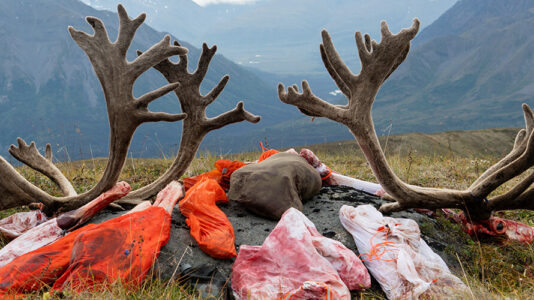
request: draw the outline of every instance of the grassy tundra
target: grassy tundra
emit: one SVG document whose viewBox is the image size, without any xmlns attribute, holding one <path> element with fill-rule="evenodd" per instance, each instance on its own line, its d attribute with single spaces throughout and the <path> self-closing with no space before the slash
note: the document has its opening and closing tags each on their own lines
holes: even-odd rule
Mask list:
<svg viewBox="0 0 534 300">
<path fill-rule="evenodd" d="M 516 129 L 494 129 L 477 131 L 449 132 L 429 135 L 423 134 L 413 134 L 385 137 L 380 139 L 390 165 L 402 179 L 411 184 L 433 187 L 460 189 L 466 188 L 485 170 L 503 156 L 512 146 Z M 471 292 L 466 298 L 501 299 L 499 298 L 530 299 L 534 293 L 534 246 L 511 243 L 502 244 L 496 241 L 480 241 L 476 238 L 472 239 L 461 231 L 460 227 L 444 219 L 438 219 L 444 230 L 457 232 L 458 240 L 464 241 L 466 246 L 459 251 L 452 250 L 460 263 L 461 267 L 452 271 L 469 285 Z M 328 166 L 340 173 L 365 180 L 376 181 L 354 141 L 348 141 L 309 146 Z M 134 291 L 125 289 L 118 283 L 110 290 L 97 293 L 71 294 L 67 298 L 78 299 L 126 298 L 131 299 L 196 299 L 188 288 L 177 282 L 163 282 L 156 280 L 147 280 L 140 290 Z M 129 182 L 134 189 L 152 182 L 166 170 L 172 159 L 128 159 L 120 179 Z M 58 165 L 71 182 L 82 192 L 93 186 L 101 176 L 106 162 L 100 158 L 82 161 L 62 163 Z M 258 157 L 260 153 L 244 153 L 221 157 L 207 153 L 202 153 L 193 162 L 185 176 L 192 176 L 212 169 L 215 161 L 222 158 L 227 159 L 250 161 Z M 20 167 L 22 174 L 32 182 L 47 191 L 59 195 L 59 191 L 52 182 L 27 167 Z M 500 213 L 505 217 L 534 226 L 534 212 L 530 211 L 516 210 Z M 362 293 L 362 299 L 381 298 L 385 297 L 378 289 Z M 500 188 L 494 193 L 502 193 L 528 174 L 523 174 L 521 178 L 515 178 Z M 2 217 L 14 212 L 14 210 L 0 212 Z M 35 297 L 49 298 L 45 295 Z"/>
</svg>

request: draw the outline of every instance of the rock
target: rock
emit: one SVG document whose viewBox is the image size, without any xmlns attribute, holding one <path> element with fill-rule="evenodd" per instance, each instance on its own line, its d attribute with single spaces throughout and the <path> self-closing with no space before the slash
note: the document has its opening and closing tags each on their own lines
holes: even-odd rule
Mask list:
<svg viewBox="0 0 534 300">
<path fill-rule="evenodd" d="M 229 280 L 232 270 L 232 266 L 235 259 L 221 260 L 214 259 L 202 252 L 190 234 L 184 218 L 176 205 L 172 215 L 171 237 L 168 243 L 162 249 L 155 266 L 156 274 L 163 279 L 174 279 L 186 277 L 197 290 L 202 289 L 203 300 L 221 296 L 228 298 L 231 294 L 231 284 Z M 341 225 L 338 214 L 342 205 L 355 205 L 370 204 L 378 208 L 384 201 L 378 197 L 345 186 L 322 187 L 321 192 L 305 203 L 302 211 L 315 225 L 319 232 L 328 237 L 339 241 L 358 254 L 353 238 Z M 265 239 L 276 225 L 277 221 L 269 220 L 253 214 L 242 207 L 238 202 L 231 202 L 219 206 L 227 215 L 234 228 L 236 246 L 239 251 L 239 245 L 261 245 Z M 444 251 L 449 244 L 455 241 L 454 233 L 441 232 L 437 221 L 428 216 L 409 210 L 390 214 L 396 218 L 411 218 L 419 224 L 424 239 L 434 251 L 440 255 L 451 268 L 455 269 L 458 265 L 456 258 Z M 104 212 L 92 221 L 98 223 L 121 214 L 125 212 Z"/>
</svg>

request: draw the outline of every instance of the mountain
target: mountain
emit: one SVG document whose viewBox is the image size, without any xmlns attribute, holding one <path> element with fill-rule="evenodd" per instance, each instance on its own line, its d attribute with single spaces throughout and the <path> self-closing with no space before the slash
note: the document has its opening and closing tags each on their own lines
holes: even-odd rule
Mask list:
<svg viewBox="0 0 534 300">
<path fill-rule="evenodd" d="M 384 84 L 378 94 L 373 107 L 373 117 L 378 135 L 412 132 L 428 133 L 441 131 L 524 126 L 521 103 L 527 103 L 534 108 L 534 35 L 534 0 L 460 0 L 433 23 L 421 31 L 412 43 L 412 48 L 406 60 Z M 263 136 L 270 136 L 271 140 L 279 142 L 278 146 L 289 146 L 280 141 L 287 138 L 286 132 L 298 133 L 290 139 L 297 144 L 308 144 L 354 138 L 343 125 L 324 119 L 317 119 L 312 123 L 309 118 L 303 117 L 283 122 L 266 128 L 256 129 Z M 332 96 L 326 92 L 335 89 L 325 69 L 323 75 L 279 76 L 286 85 L 297 83 L 304 79 L 309 80 L 312 91 L 324 99 L 336 103 L 344 103 L 341 95 Z M 341 56 L 347 62 L 357 55 L 356 47 L 352 45 L 353 54 Z M 334 38 L 334 43 L 339 50 L 340 41 Z M 354 73 L 358 73 L 360 68 L 350 67 Z M 379 34 L 371 37 L 379 40 Z M 262 73 L 262 78 L 270 78 Z M 403 25 L 407 27 L 412 23 L 407 23 Z"/>
<path fill-rule="evenodd" d="M 432 24 L 423 30 L 414 41 L 414 46 L 406 61 L 393 74 L 384 85 L 377 98 L 374 114 L 382 120 L 392 119 L 395 133 L 417 130 L 428 132 L 448 130 L 523 126 L 522 103 L 534 104 L 534 35 L 534 0 L 461 0 Z"/>
<path fill-rule="evenodd" d="M 414 17 L 419 17 L 424 24 L 430 24 L 458 0 L 383 0 L 379 1 L 355 0 L 264 0 L 242 5 L 214 4 L 201 7 L 191 0 L 166 1 L 162 0 L 82 0 L 95 8 L 111 10 L 120 2 L 137 13 L 144 11 L 150 16 L 147 21 L 150 25 L 159 30 L 168 31 L 178 37 L 198 44 L 205 41 L 221 46 L 221 53 L 239 64 L 278 74 L 302 74 L 321 73 L 323 67 L 317 51 L 320 40 L 320 31 L 324 28 L 328 29 L 335 39 L 340 41 L 339 48 L 342 54 L 353 55 L 354 33 L 355 29 L 378 35 L 380 22 L 383 18 L 388 21 L 392 30 L 397 30 L 409 24 Z M 358 66 L 357 59 L 351 59 L 351 65 Z"/>
<path fill-rule="evenodd" d="M 86 55 L 71 38 L 66 28 L 70 25 L 87 32 L 93 31 L 85 21 L 85 16 L 96 16 L 103 20 L 113 41 L 116 36 L 118 21 L 115 13 L 100 11 L 74 0 L 7 0 L 0 2 L 0 92 L 0 143 L 1 155 L 5 156 L 9 145 L 15 142 L 18 136 L 30 141 L 34 139 L 41 148 L 49 141 L 56 151 L 56 156 L 72 159 L 107 156 L 108 146 L 108 123 L 103 92 Z M 261 126 L 268 126 L 295 116 L 296 112 L 289 111 L 277 99 L 275 87 L 267 85 L 255 75 L 220 55 L 215 55 L 202 87 L 204 93 L 210 90 L 224 74 L 230 74 L 230 81 L 217 101 L 210 106 L 207 114 L 215 115 L 234 107 L 237 101 L 243 100 L 247 109 L 253 113 L 263 115 Z M 175 152 L 179 143 L 180 125 L 174 123 L 142 124 L 136 133 L 132 145 L 133 156 L 159 156 Z M 138 31 L 129 52 L 129 59 L 134 59 L 136 49 L 145 50 L 162 39 L 164 34 L 144 25 Z M 237 132 L 246 132 L 258 124 L 240 123 L 220 130 L 206 138 L 203 148 L 226 149 L 227 141 L 220 137 Z M 136 83 L 133 94 L 137 96 L 166 84 L 164 79 L 156 70 L 148 70 Z M 149 108 L 154 111 L 179 112 L 179 104 L 173 93 L 155 101 Z M 199 49 L 186 42 L 181 41 L 189 50 L 190 67 L 195 69 L 200 53 Z M 242 149 L 247 143 L 232 144 L 233 150 Z"/>
</svg>

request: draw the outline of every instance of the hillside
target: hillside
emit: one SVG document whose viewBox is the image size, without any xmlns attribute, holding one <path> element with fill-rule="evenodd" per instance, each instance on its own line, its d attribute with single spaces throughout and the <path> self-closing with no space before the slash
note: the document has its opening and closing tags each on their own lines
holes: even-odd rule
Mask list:
<svg viewBox="0 0 534 300">
<path fill-rule="evenodd" d="M 487 157 L 501 157 L 505 155 L 512 149 L 516 133 L 520 129 L 514 128 L 498 128 L 496 129 L 473 130 L 463 131 L 451 131 L 428 134 L 422 133 L 412 133 L 387 136 L 383 136 L 379 138 L 381 144 L 387 156 L 398 156 L 402 157 L 411 156 L 449 156 L 469 158 L 482 156 Z M 356 155 L 362 155 L 360 149 L 355 140 L 345 140 L 347 141 L 332 142 L 320 144 L 308 145 L 310 149 L 326 153 L 334 153 L 338 152 L 346 155 L 352 152 Z"/>
<path fill-rule="evenodd" d="M 415 40 L 413 49 L 406 60 L 384 85 L 377 98 L 374 114 L 383 122 L 392 118 L 395 132 L 418 131 L 432 132 L 437 131 L 516 126 L 522 126 L 521 103 L 534 104 L 534 38 L 531 34 L 534 30 L 534 2 L 527 0 L 502 1 L 498 0 L 461 0 L 435 22 L 422 31 Z"/>
<path fill-rule="evenodd" d="M 534 38 L 531 34 L 534 30 L 534 2 L 526 0 L 503 1 L 497 0 L 461 0 L 433 23 L 421 31 L 415 39 L 407 59 L 384 84 L 378 94 L 373 107 L 373 118 L 378 135 L 412 132 L 428 133 L 441 131 L 524 126 L 521 103 L 534 104 Z M 302 117 L 257 130 L 277 142 L 284 138 L 284 132 L 298 132 L 299 144 L 322 143 L 333 140 L 350 139 L 351 135 L 345 127 L 328 120 L 316 119 L 312 124 L 309 118 Z M 323 75 L 279 76 L 279 80 L 287 85 L 298 83 L 304 79 L 309 80 L 313 92 L 324 99 L 334 103 L 347 103 L 342 95 L 333 96 L 328 93 L 334 89 L 333 81 L 328 77 L 327 70 L 323 70 Z M 351 55 L 340 55 L 349 64 L 357 58 L 356 46 L 351 45 Z M 334 37 L 333 41 L 338 49 L 343 47 L 343 41 Z M 272 82 L 276 81 L 276 76 L 261 75 Z M 373 33 L 372 38 L 379 40 L 379 35 Z M 355 74 L 361 69 L 350 67 Z M 353 37 L 344 41 L 353 43 Z M 402 25 L 406 27 L 412 23 L 408 22 Z M 318 49 L 315 56 L 320 57 Z M 379 23 L 373 25 L 378 29 Z M 362 29 L 356 26 L 354 30 Z"/>
<path fill-rule="evenodd" d="M 101 18 L 108 28 L 111 40 L 115 38 L 118 22 L 116 14 L 104 11 L 98 11 L 76 0 L 20 0 L 0 1 L 0 91 L 0 127 L 2 131 L 0 138 L 0 155 L 5 155 L 8 147 L 19 136 L 27 140 L 35 140 L 40 147 L 49 142 L 53 145 L 59 158 L 74 159 L 107 156 L 108 126 L 102 90 L 87 57 L 71 38 L 67 30 L 68 25 L 89 32 L 93 32 L 85 21 L 85 16 L 95 16 Z M 232 108 L 241 100 L 245 102 L 245 107 L 253 113 L 263 115 L 262 126 L 272 125 L 297 114 L 288 111 L 276 98 L 276 89 L 265 84 L 256 76 L 220 55 L 215 55 L 202 88 L 203 93 L 209 91 L 225 73 L 230 75 L 230 81 L 217 101 L 210 106 L 208 115 L 215 115 Z M 138 129 L 132 145 L 133 156 L 158 156 L 176 152 L 179 141 L 179 124 L 145 124 Z M 165 34 L 143 25 L 138 31 L 129 52 L 129 60 L 134 58 L 136 49 L 145 50 L 160 40 Z M 166 84 L 164 78 L 156 71 L 150 70 L 136 82 L 134 92 L 136 96 Z M 208 135 L 205 146 L 225 148 L 225 140 L 220 140 L 220 135 L 238 130 L 243 133 L 254 126 L 249 123 L 235 125 L 222 129 L 219 136 Z M 174 95 L 169 95 L 151 104 L 151 109 L 155 111 L 178 112 L 180 108 Z M 199 49 L 186 42 L 182 42 L 189 50 L 190 67 L 195 69 L 200 53 Z"/>
</svg>

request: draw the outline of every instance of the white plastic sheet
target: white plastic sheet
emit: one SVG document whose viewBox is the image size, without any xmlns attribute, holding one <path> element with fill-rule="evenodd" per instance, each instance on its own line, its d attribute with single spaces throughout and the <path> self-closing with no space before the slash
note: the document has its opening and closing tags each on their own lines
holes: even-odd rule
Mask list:
<svg viewBox="0 0 534 300">
<path fill-rule="evenodd" d="M 385 217 L 371 205 L 364 205 L 353 207 L 344 205 L 340 211 L 340 220 L 343 225 L 353 236 L 362 259 L 370 272 L 379 283 L 389 299 L 416 299 L 424 293 L 434 297 L 443 298 L 448 298 L 466 293 L 466 287 L 461 280 L 452 274 L 443 260 L 421 239 L 419 227 L 415 221 L 408 219 Z"/>
</svg>

